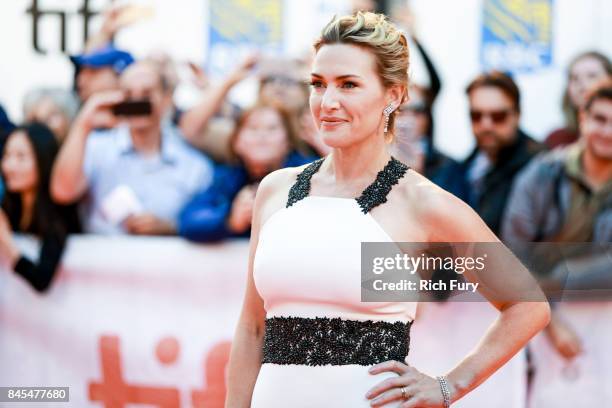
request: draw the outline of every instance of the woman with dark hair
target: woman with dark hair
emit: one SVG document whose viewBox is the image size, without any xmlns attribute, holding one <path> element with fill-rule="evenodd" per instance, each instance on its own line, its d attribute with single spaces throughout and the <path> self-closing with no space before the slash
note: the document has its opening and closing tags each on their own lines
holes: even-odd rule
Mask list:
<svg viewBox="0 0 612 408">
<path fill-rule="evenodd" d="M 565 126 L 552 132 L 545 140 L 546 146 L 550 149 L 560 146 L 571 144 L 579 138 L 578 127 L 578 114 L 584 103 L 586 93 L 591 86 L 601 80 L 607 77 L 612 77 L 612 63 L 608 57 L 601 53 L 596 51 L 588 51 L 578 55 L 571 61 L 568 71 L 567 86 L 563 96 L 562 108 L 565 119 Z"/>
<path fill-rule="evenodd" d="M 36 291 L 42 292 L 48 289 L 55 273 L 63 252 L 68 233 L 79 232 L 79 224 L 75 207 L 62 207 L 52 202 L 49 191 L 49 179 L 53 163 L 58 150 L 57 140 L 51 130 L 44 125 L 35 123 L 16 128 L 9 134 L 2 150 L 1 169 L 6 188 L 0 213 L 0 252 L 9 259 L 10 264 L 14 271 L 28 281 Z M 41 239 L 41 247 L 39 260 L 35 262 L 23 255 L 15 243 L 13 236 L 14 232 L 31 234 Z"/>
<path fill-rule="evenodd" d="M 258 184 L 268 173 L 281 168 L 302 165 L 315 159 L 315 157 L 307 157 L 296 151 L 295 146 L 296 139 L 289 114 L 278 106 L 267 104 L 260 104 L 242 113 L 237 123 L 236 129 L 230 139 L 230 149 L 234 164 L 216 166 L 213 185 L 195 196 L 182 211 L 179 217 L 178 234 L 193 241 L 203 242 L 212 241 L 234 236 L 248 237 L 250 231 L 253 203 Z"/>
</svg>

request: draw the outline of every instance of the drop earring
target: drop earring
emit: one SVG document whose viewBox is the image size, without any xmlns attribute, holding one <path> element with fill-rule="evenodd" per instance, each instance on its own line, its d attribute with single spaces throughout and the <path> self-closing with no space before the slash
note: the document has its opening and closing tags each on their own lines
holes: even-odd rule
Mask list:
<svg viewBox="0 0 612 408">
<path fill-rule="evenodd" d="M 385 135 L 388 131 L 388 126 L 390 115 L 394 110 L 394 109 L 393 105 L 389 104 L 384 110 L 383 113 L 385 117 L 384 131 Z"/>
</svg>

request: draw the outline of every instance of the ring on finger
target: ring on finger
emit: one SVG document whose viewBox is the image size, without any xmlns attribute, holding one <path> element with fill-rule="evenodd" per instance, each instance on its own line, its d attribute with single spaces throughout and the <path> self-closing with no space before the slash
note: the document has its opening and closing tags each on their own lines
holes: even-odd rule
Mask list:
<svg viewBox="0 0 612 408">
<path fill-rule="evenodd" d="M 404 400 L 406 400 L 408 396 L 407 393 L 406 389 L 405 387 L 401 387 L 400 389 L 401 393 L 401 398 Z"/>
</svg>

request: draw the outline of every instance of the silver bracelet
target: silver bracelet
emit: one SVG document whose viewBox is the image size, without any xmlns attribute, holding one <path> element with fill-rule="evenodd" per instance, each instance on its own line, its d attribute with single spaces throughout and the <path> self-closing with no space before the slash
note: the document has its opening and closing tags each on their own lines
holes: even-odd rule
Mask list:
<svg viewBox="0 0 612 408">
<path fill-rule="evenodd" d="M 437 376 L 436 379 L 438 380 L 443 398 L 443 400 L 444 408 L 449 408 L 451 405 L 451 397 L 448 382 L 445 376 Z"/>
</svg>

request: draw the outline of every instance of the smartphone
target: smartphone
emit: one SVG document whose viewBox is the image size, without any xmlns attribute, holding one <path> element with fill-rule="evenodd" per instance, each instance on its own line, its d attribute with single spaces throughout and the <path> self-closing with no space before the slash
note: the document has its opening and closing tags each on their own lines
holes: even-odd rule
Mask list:
<svg viewBox="0 0 612 408">
<path fill-rule="evenodd" d="M 148 116 L 152 114 L 152 106 L 150 100 L 129 100 L 117 104 L 112 107 L 112 111 L 115 116 Z"/>
</svg>

